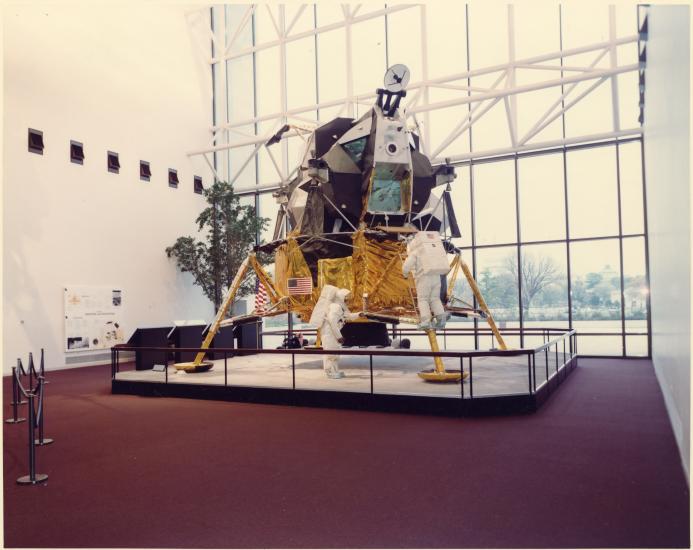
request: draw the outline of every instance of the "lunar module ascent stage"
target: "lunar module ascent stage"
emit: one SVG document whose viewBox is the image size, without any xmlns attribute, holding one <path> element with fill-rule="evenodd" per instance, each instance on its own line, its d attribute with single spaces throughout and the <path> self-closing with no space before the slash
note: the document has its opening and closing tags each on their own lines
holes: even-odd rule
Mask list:
<svg viewBox="0 0 693 550">
<path fill-rule="evenodd" d="M 376 104 L 359 119 L 337 118 L 315 129 L 306 140 L 305 150 L 296 177 L 274 193 L 279 208 L 272 242 L 259 246 L 261 252 L 274 253 L 275 272 L 273 277 L 260 265 L 253 251 L 245 260 L 229 288 L 201 347 L 206 350 L 220 327 L 275 315 L 296 313 L 303 322 L 309 322 L 323 290 L 327 285 L 351 291 L 346 304 L 351 311 L 361 313 L 355 323 L 366 323 L 386 335 L 385 324 L 411 323 L 420 326 L 427 335 L 432 351 L 437 352 L 436 328 L 442 328 L 449 316 L 482 318 L 488 322 L 501 350 L 507 349 L 468 267 L 450 239 L 460 236 L 450 195 L 451 184 L 456 176 L 453 167 L 448 165 L 432 166 L 429 160 L 419 149 L 419 137 L 407 126 L 401 103 L 410 74 L 404 65 L 394 65 L 385 74 L 385 88 L 377 90 Z M 441 280 L 440 296 L 445 312 L 433 325 L 421 318 L 415 273 L 403 274 L 403 262 L 419 243 L 425 248 L 419 250 L 424 264 L 438 261 L 439 268 L 435 273 Z M 245 278 L 253 272 L 267 292 L 269 304 L 264 310 L 226 320 L 227 312 Z M 423 380 L 433 382 L 459 382 L 466 373 L 446 371 L 440 357 L 434 357 L 434 368 L 417 373 Z M 479 305 L 478 310 L 454 296 L 455 284 L 461 269 Z M 192 362 L 175 364 L 177 369 L 192 372 L 208 370 L 213 364 L 204 361 L 205 351 L 200 351 Z M 279 142 L 292 126 L 286 125 L 266 143 L 267 148 Z M 440 269 L 441 254 L 445 265 Z"/>
</svg>

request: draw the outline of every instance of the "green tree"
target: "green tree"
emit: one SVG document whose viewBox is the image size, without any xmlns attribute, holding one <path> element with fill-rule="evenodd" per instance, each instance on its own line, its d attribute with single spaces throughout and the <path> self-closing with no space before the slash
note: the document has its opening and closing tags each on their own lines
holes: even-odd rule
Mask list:
<svg viewBox="0 0 693 550">
<path fill-rule="evenodd" d="M 234 193 L 232 185 L 218 181 L 203 192 L 209 206 L 200 213 L 196 221 L 199 232 L 203 232 L 204 240 L 197 240 L 190 236 L 179 237 L 173 245 L 165 249 L 168 258 L 175 257 L 179 270 L 191 273 L 195 284 L 201 287 L 206 296 L 213 302 L 216 310 L 220 308 L 224 291 L 230 284 L 256 241 L 256 237 L 269 223 L 269 219 L 257 217 L 254 206 L 240 204 L 239 196 Z M 248 281 L 240 288 L 238 298 L 252 290 L 252 284 Z"/>
</svg>

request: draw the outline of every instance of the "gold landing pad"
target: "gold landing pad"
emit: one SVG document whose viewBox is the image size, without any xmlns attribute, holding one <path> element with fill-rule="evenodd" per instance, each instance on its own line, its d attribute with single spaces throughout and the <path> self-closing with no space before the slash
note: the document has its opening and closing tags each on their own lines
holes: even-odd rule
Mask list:
<svg viewBox="0 0 693 550">
<path fill-rule="evenodd" d="M 455 373 L 443 372 L 441 373 L 431 369 L 432 370 L 422 371 L 417 373 L 420 378 L 427 382 L 442 383 L 457 383 L 468 377 L 468 373 Z"/>
<path fill-rule="evenodd" d="M 214 364 L 213 362 L 202 362 L 197 365 L 193 362 L 185 362 L 183 363 L 175 363 L 174 365 L 177 370 L 183 370 L 188 373 L 203 372 L 210 370 Z"/>
</svg>

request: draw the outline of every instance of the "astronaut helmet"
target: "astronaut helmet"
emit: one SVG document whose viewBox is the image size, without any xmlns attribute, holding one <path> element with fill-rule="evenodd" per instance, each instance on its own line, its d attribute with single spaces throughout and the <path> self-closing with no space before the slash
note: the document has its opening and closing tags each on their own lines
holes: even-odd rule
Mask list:
<svg viewBox="0 0 693 550">
<path fill-rule="evenodd" d="M 350 296 L 351 292 L 349 289 L 339 288 L 341 289 L 338 289 L 335 295 L 336 300 L 342 303 L 345 303 L 349 296 Z"/>
</svg>

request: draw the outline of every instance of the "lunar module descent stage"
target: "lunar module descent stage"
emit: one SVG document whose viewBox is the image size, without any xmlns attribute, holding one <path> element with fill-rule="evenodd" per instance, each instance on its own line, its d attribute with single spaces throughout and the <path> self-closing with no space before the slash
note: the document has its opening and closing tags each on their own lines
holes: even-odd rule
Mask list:
<svg viewBox="0 0 693 550">
<path fill-rule="evenodd" d="M 450 239 L 460 236 L 450 195 L 450 185 L 456 177 L 453 167 L 448 165 L 432 166 L 428 158 L 419 151 L 419 138 L 407 125 L 400 106 L 409 78 L 408 68 L 397 64 L 386 71 L 384 89 L 378 89 L 376 104 L 359 119 L 337 118 L 315 129 L 309 136 L 297 175 L 274 193 L 279 208 L 272 242 L 257 247 L 260 251 L 274 254 L 275 274 L 273 279 L 258 262 L 254 251 L 247 257 L 229 288 L 201 347 L 206 350 L 221 326 L 252 321 L 262 317 L 294 313 L 307 323 L 324 287 L 329 285 L 351 291 L 346 306 L 360 313 L 359 323 L 412 323 L 421 326 L 428 337 L 432 351 L 437 352 L 436 327 L 423 323 L 417 306 L 416 283 L 411 273 L 406 278 L 401 270 L 407 254 L 407 245 L 420 232 L 433 233 L 452 260 L 442 276 L 441 297 L 446 316 L 484 318 L 489 324 L 501 350 L 508 349 L 468 268 Z M 270 304 L 266 309 L 226 320 L 226 314 L 246 276 L 253 272 L 266 290 Z M 440 357 L 434 357 L 434 368 L 417 373 L 423 380 L 433 382 L 459 382 L 466 373 L 446 371 Z M 479 305 L 477 310 L 453 295 L 456 280 L 461 269 Z M 207 371 L 213 364 L 204 361 L 205 351 L 200 351 L 192 362 L 175 364 L 177 369 L 192 372 Z M 286 125 L 267 141 L 266 148 L 279 143 L 292 126 Z M 291 292 L 300 285 L 304 293 Z"/>
</svg>

